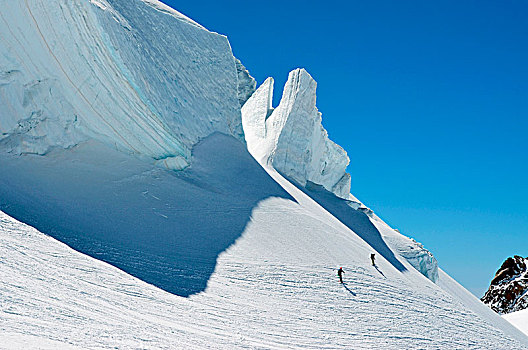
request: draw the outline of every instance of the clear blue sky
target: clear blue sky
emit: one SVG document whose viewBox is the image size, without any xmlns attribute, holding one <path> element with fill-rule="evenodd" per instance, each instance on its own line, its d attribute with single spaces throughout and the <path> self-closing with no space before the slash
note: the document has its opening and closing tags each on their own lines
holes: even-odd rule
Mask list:
<svg viewBox="0 0 528 350">
<path fill-rule="evenodd" d="M 333 2 L 289 0 L 260 2 L 236 1 L 216 1 L 182 2 L 164 1 L 209 29 L 228 36 L 235 54 L 247 67 L 260 84 L 269 75 L 276 79 L 276 104 L 290 69 L 305 67 L 318 82 L 318 108 L 323 114 L 323 123 L 332 139 L 345 148 L 351 158 L 352 192 L 392 226 L 422 242 L 438 259 L 442 268 L 478 296 L 482 296 L 495 272 L 505 258 L 513 254 L 528 255 L 528 66 L 528 2 L 520 0 L 490 1 L 343 1 Z"/>
</svg>

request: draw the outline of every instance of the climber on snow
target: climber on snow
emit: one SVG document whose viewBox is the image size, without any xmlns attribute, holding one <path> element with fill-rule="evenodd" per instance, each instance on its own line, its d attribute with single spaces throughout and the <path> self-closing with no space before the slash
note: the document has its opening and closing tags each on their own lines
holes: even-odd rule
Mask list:
<svg viewBox="0 0 528 350">
<path fill-rule="evenodd" d="M 344 269 L 343 271 L 342 267 L 340 267 L 337 272 L 338 277 L 339 275 L 340 283 L 343 283 L 342 274 L 344 273 Z"/>
<path fill-rule="evenodd" d="M 373 252 L 370 257 L 371 257 L 372 265 L 373 266 L 375 266 L 375 255 Z"/>
</svg>

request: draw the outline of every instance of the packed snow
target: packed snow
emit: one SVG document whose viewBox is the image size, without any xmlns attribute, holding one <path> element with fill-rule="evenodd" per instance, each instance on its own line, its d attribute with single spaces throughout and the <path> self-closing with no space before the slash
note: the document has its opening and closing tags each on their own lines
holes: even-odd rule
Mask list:
<svg viewBox="0 0 528 350">
<path fill-rule="evenodd" d="M 440 276 L 448 292 L 428 280 L 400 257 L 396 257 L 406 269 L 404 273 L 381 255 L 376 258 L 376 266 L 371 266 L 369 256 L 375 250 L 360 237 L 299 189 L 269 168 L 270 176 L 290 194 L 291 198 L 270 197 L 259 202 L 252 211 L 250 219 L 241 237 L 218 257 L 217 265 L 204 291 L 187 298 L 168 293 L 131 276 L 112 266 L 77 252 L 32 228 L 0 213 L 0 252 L 4 258 L 0 272 L 0 333 L 8 335 L 5 348 L 17 348 L 25 344 L 43 344 L 43 348 L 55 348 L 59 342 L 73 348 L 186 348 L 357 349 L 418 348 L 451 349 L 525 349 L 528 340 L 466 291 L 445 275 Z M 336 270 L 340 265 L 345 269 L 344 286 L 337 281 Z M 475 305 L 469 304 L 461 298 L 473 298 Z"/>
<path fill-rule="evenodd" d="M 242 142 L 226 135 L 215 133 L 193 148 L 192 166 L 180 172 L 168 171 L 94 141 L 86 142 L 67 151 L 55 150 L 44 156 L 32 155 L 18 156 L 0 153 L 0 210 L 66 243 L 75 249 L 112 264 L 129 273 L 174 294 L 186 296 L 203 291 L 214 269 L 218 255 L 239 238 L 250 219 L 253 208 L 261 201 L 269 196 L 290 198 L 286 192 L 272 180 L 250 155 Z"/>
<path fill-rule="evenodd" d="M 342 198 L 348 199 L 350 192 L 350 176 L 346 171 L 349 161 L 347 154 L 341 147 L 330 140 L 326 131 L 322 125 L 321 113 L 316 109 L 316 81 L 303 69 L 296 69 L 289 74 L 279 106 L 275 109 L 271 108 L 274 79 L 268 78 L 245 104 L 242 109 L 242 121 L 249 151 L 261 164 L 270 165 L 304 187 L 308 181 L 320 185 Z"/>
<path fill-rule="evenodd" d="M 502 317 L 508 321 L 516 327 L 521 331 L 528 336 L 528 309 L 518 311 L 503 315 Z"/>
</svg>

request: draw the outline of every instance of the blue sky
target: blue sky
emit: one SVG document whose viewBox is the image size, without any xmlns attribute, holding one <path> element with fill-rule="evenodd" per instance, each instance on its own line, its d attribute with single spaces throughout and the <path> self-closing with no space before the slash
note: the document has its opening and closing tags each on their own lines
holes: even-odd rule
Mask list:
<svg viewBox="0 0 528 350">
<path fill-rule="evenodd" d="M 526 182 L 528 154 L 528 3 L 520 0 L 493 1 L 481 0 L 431 2 L 427 1 L 272 1 L 262 2 L 232 1 L 166 2 L 209 29 L 228 36 L 235 54 L 247 67 L 260 84 L 268 75 L 276 79 L 275 103 L 277 105 L 288 71 L 303 66 L 318 82 L 318 108 L 323 114 L 323 123 L 332 139 L 346 149 L 351 159 L 352 192 L 392 226 L 421 242 L 434 253 L 443 269 L 478 296 L 482 296 L 495 272 L 505 258 L 514 254 L 528 256 L 528 186 Z"/>
</svg>

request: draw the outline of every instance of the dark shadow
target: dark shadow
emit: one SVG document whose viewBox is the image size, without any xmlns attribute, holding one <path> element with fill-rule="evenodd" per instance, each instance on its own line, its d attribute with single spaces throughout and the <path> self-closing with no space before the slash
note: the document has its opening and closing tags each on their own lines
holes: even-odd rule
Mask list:
<svg viewBox="0 0 528 350">
<path fill-rule="evenodd" d="M 310 183 L 305 187 L 295 185 L 301 190 L 312 198 L 335 217 L 348 227 L 381 255 L 398 270 L 402 272 L 407 270 L 403 264 L 397 259 L 392 251 L 385 242 L 376 227 L 372 223 L 367 215 L 361 211 L 356 210 L 349 206 L 347 201 L 337 197 L 332 193 L 326 190 L 321 186 Z M 365 256 L 365 261 L 370 261 L 370 256 Z"/>
<path fill-rule="evenodd" d="M 180 172 L 154 167 L 151 161 L 146 162 L 94 142 L 81 145 L 71 150 L 55 151 L 44 157 L 31 155 L 15 157 L 0 154 L 0 210 L 13 217 L 65 243 L 76 250 L 111 264 L 130 274 L 169 292 L 186 297 L 204 290 L 216 266 L 217 257 L 240 237 L 251 217 L 253 209 L 264 199 L 271 197 L 294 199 L 276 183 L 249 154 L 243 144 L 231 137 L 221 134 L 214 134 L 201 142 L 193 150 L 192 166 Z"/>
<path fill-rule="evenodd" d="M 378 267 L 377 265 L 373 265 L 373 268 L 374 266 L 376 270 L 385 278 L 387 277 L 383 274 L 383 273 Z"/>
<path fill-rule="evenodd" d="M 346 284 L 347 283 L 344 283 L 342 284 L 347 291 L 354 296 L 356 296 L 356 293 L 354 292 L 350 289 L 348 287 Z"/>
</svg>

